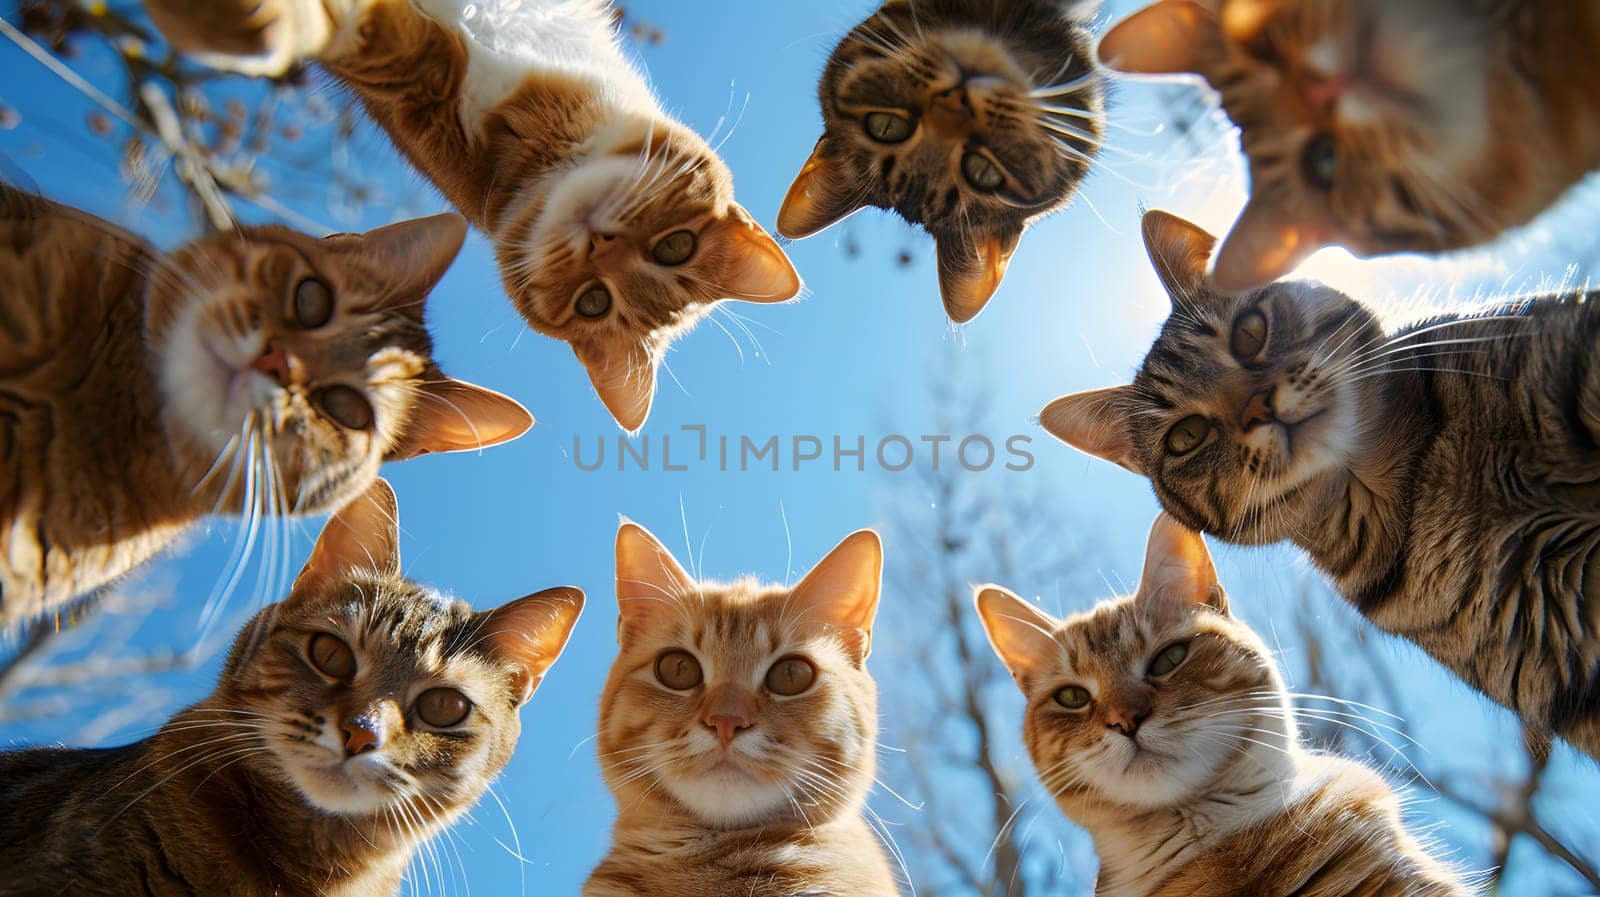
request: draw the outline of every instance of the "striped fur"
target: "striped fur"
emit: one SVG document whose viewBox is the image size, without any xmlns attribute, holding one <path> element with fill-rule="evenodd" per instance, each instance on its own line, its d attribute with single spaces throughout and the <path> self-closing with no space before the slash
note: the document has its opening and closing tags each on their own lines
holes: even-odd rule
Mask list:
<svg viewBox="0 0 1600 897">
<path fill-rule="evenodd" d="M 1204 266 L 1213 238 L 1189 224 L 1153 211 L 1145 220 L 1151 255 L 1172 293 L 1174 310 L 1131 386 L 1062 398 L 1046 409 L 1041 420 L 1063 440 L 1149 476 L 1163 507 L 1187 524 L 1233 542 L 1257 544 L 1289 540 L 1300 546 L 1362 613 L 1384 630 L 1408 638 L 1486 695 L 1517 712 L 1535 734 L 1563 736 L 1591 756 L 1600 757 L 1600 370 L 1595 363 L 1600 314 L 1594 295 L 1574 292 L 1520 298 L 1483 312 L 1438 316 L 1385 335 L 1368 309 L 1321 285 L 1290 281 L 1238 296 L 1222 296 L 1205 285 Z M 1240 359 L 1230 345 L 1242 320 L 1258 313 L 1266 323 L 1266 343 L 1258 357 Z M 1186 453 L 1171 452 L 1168 441 L 1178 422 L 1198 413 L 1207 422 L 1204 442 Z"/>
<path fill-rule="evenodd" d="M 1065 813 L 1092 835 L 1100 858 L 1096 897 L 1465 897 L 1472 892 L 1449 867 L 1432 857 L 1403 824 L 1399 800 L 1381 776 L 1357 762 L 1301 748 L 1294 711 L 1268 648 L 1254 632 L 1230 614 L 1201 536 L 1163 514 L 1152 529 L 1144 574 L 1137 592 L 1059 621 L 999 586 L 979 587 L 978 607 L 993 644 L 1027 698 L 1023 738 L 1043 783 Z M 1176 666 L 1165 670 L 1155 662 L 1181 645 Z"/>
</svg>

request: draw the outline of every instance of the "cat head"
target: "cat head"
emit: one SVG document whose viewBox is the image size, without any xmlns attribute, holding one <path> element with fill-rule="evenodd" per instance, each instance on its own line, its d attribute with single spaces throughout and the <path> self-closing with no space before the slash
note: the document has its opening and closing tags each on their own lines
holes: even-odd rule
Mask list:
<svg viewBox="0 0 1600 897">
<path fill-rule="evenodd" d="M 798 294 L 801 279 L 777 243 L 734 199 L 732 174 L 710 146 L 690 129 L 660 117 L 624 116 L 600 129 L 576 164 L 533 184 L 509 204 L 494 234 L 505 286 L 517 309 L 536 331 L 568 342 L 588 373 L 601 400 L 623 429 L 637 430 L 646 419 L 653 400 L 657 369 L 672 341 L 702 319 L 719 299 L 783 302 Z"/>
<path fill-rule="evenodd" d="M 146 324 L 170 433 L 191 451 L 198 491 L 222 492 L 222 503 L 238 510 L 248 481 L 270 483 L 253 496 L 266 510 L 309 514 L 333 510 L 366 487 L 382 461 L 491 446 L 522 435 L 534 422 L 523 406 L 502 394 L 445 376 L 431 357 L 432 343 L 423 321 L 424 300 L 457 254 L 465 234 L 465 220 L 453 213 L 386 226 L 365 234 L 340 234 L 318 239 L 279 226 L 255 227 L 207 237 L 182 248 L 152 268 Z"/>
<path fill-rule="evenodd" d="M 1368 310 L 1339 292 L 1312 282 L 1279 282 L 1242 295 L 1225 295 L 1210 288 L 1205 272 L 1215 238 L 1194 225 L 1158 210 L 1144 216 L 1143 229 L 1147 251 L 1172 301 L 1172 311 L 1131 384 L 1075 394 L 1054 400 L 1040 414 L 1040 424 L 1062 441 L 1149 478 L 1164 508 L 1187 525 L 1238 542 L 1276 541 L 1290 535 L 1282 530 L 1293 503 L 1312 500 L 1318 478 L 1347 470 L 1384 422 L 1369 394 L 1376 381 L 1360 376 L 1373 346 L 1384 337 L 1379 322 Z"/>
<path fill-rule="evenodd" d="M 892 209 L 935 236 L 942 297 L 949 317 L 958 323 L 973 319 L 993 295 L 1026 227 L 1038 218 L 1067 204 L 1089 168 L 1102 134 L 1102 91 L 1082 19 L 1095 3 L 891 2 L 853 29 L 834 50 L 818 86 L 825 131 L 785 197 L 777 227 L 787 237 L 802 239 L 867 206 Z"/>
<path fill-rule="evenodd" d="M 748 579 L 725 584 L 694 581 L 656 538 L 637 524 L 625 521 L 616 538 L 620 650 L 602 697 L 599 744 L 603 772 L 621 808 L 666 806 L 700 826 L 723 829 L 766 824 L 814 824 L 859 808 L 875 769 L 876 688 L 865 667 L 879 594 L 881 547 L 875 532 L 861 531 L 850 535 L 792 588 L 765 586 Z"/>
<path fill-rule="evenodd" d="M 1162 0 L 1124 20 L 1105 35 L 1098 51 L 1108 67 L 1135 73 L 1198 73 L 1220 92 L 1225 111 L 1239 125 L 1250 172 L 1251 198 L 1219 254 L 1214 275 L 1221 290 L 1238 291 L 1278 278 L 1323 245 L 1340 244 L 1360 255 L 1450 249 L 1483 242 L 1537 211 L 1519 207 L 1538 162 L 1509 146 L 1542 129 L 1527 108 L 1497 93 L 1496 79 L 1516 76 L 1496 69 L 1503 37 L 1470 0 L 1207 0 Z"/>
<path fill-rule="evenodd" d="M 1297 740 L 1288 698 L 1269 649 L 1251 629 L 1231 615 L 1202 537 L 1163 515 L 1153 525 L 1138 591 L 1060 621 L 1000 586 L 978 586 L 976 604 L 992 645 L 1026 698 L 1024 740 L 1042 782 L 1069 815 L 1087 825 L 1095 821 L 1096 811 L 1145 810 L 1182 806 L 1243 775 L 1281 769 Z"/>
<path fill-rule="evenodd" d="M 263 750 L 258 773 L 293 788 L 312 809 L 332 815 L 409 819 L 441 824 L 476 801 L 509 760 L 520 733 L 519 712 L 558 657 L 582 609 L 584 593 L 572 587 L 552 588 L 485 611 L 400 577 L 397 512 L 393 493 L 381 478 L 328 521 L 287 599 L 260 612 L 238 637 L 211 705 L 245 720 Z"/>
</svg>

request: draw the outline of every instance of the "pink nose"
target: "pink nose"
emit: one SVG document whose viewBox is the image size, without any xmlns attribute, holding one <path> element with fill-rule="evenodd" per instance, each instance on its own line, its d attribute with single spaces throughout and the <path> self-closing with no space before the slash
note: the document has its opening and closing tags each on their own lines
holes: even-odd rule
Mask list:
<svg viewBox="0 0 1600 897">
<path fill-rule="evenodd" d="M 291 354 L 277 340 L 269 340 L 262 353 L 251 362 L 250 368 L 270 377 L 282 387 L 297 379 L 301 366 L 299 360 Z"/>
<path fill-rule="evenodd" d="M 934 95 L 932 102 L 935 106 L 942 108 L 950 112 L 964 114 L 970 112 L 970 108 L 965 85 L 959 85 Z"/>
<path fill-rule="evenodd" d="M 731 715 L 717 714 L 705 717 L 704 722 L 709 728 L 714 729 L 722 745 L 726 748 L 739 733 L 750 728 L 751 724 L 745 717 Z"/>
<path fill-rule="evenodd" d="M 344 744 L 346 757 L 354 756 L 378 749 L 382 744 L 382 738 L 377 730 L 378 724 L 363 718 L 345 720 L 340 727 L 346 735 Z"/>
<path fill-rule="evenodd" d="M 1269 389 L 1256 393 L 1249 399 L 1241 416 L 1241 427 L 1247 432 L 1259 425 L 1270 423 L 1275 419 L 1272 401 L 1273 397 L 1273 390 Z"/>
<path fill-rule="evenodd" d="M 602 262 L 616 259 L 626 251 L 626 245 L 627 241 L 613 234 L 591 232 L 589 258 L 595 262 Z"/>
</svg>

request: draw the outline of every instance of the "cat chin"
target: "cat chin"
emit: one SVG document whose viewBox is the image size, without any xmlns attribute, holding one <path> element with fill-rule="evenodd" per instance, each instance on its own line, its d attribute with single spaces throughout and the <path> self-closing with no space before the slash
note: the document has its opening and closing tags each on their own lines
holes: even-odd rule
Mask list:
<svg viewBox="0 0 1600 897">
<path fill-rule="evenodd" d="M 290 781 L 308 803 L 320 810 L 335 815 L 360 816 L 378 813 L 396 804 L 398 796 L 387 786 L 379 783 L 382 769 L 389 767 L 386 761 L 364 755 L 331 765 L 315 765 L 285 761 L 282 766 Z"/>
<path fill-rule="evenodd" d="M 708 772 L 697 775 L 677 775 L 665 781 L 666 788 L 677 801 L 706 824 L 718 827 L 738 827 L 756 824 L 774 818 L 789 806 L 789 796 L 781 785 L 761 781 L 748 771 L 730 764 L 719 764 Z"/>
</svg>

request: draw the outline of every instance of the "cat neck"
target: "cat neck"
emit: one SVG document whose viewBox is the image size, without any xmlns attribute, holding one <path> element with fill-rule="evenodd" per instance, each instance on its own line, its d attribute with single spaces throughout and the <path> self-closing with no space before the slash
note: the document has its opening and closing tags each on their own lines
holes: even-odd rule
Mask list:
<svg viewBox="0 0 1600 897">
<path fill-rule="evenodd" d="M 614 824 L 614 840 L 639 846 L 699 842 L 762 842 L 776 844 L 802 839 L 817 840 L 820 833 L 866 827 L 860 813 L 860 801 L 809 816 L 805 820 L 785 819 L 758 822 L 740 826 L 711 826 L 670 798 L 658 799 L 652 797 L 642 801 L 629 801 L 627 809 L 620 811 Z"/>
</svg>

